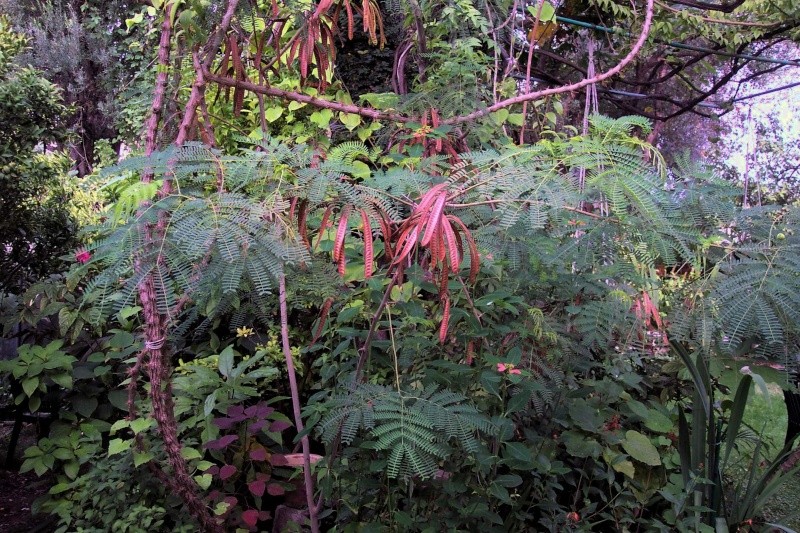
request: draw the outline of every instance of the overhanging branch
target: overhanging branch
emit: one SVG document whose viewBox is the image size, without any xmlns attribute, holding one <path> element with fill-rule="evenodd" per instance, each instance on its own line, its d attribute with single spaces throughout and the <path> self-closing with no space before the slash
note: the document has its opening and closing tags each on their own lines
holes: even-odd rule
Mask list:
<svg viewBox="0 0 800 533">
<path fill-rule="evenodd" d="M 468 114 L 452 117 L 442 121 L 442 125 L 454 125 L 472 121 L 513 105 L 538 99 L 547 96 L 575 91 L 610 78 L 618 73 L 636 58 L 647 40 L 652 22 L 654 0 L 647 0 L 644 21 L 639 35 L 631 50 L 617 65 L 606 71 L 572 84 L 526 93 L 500 101 L 488 107 L 476 110 Z M 400 123 L 419 122 L 421 118 L 397 113 L 387 112 L 372 108 L 326 100 L 321 98 L 246 81 L 213 74 L 204 65 L 203 76 L 207 82 L 213 82 L 226 87 L 239 88 L 258 94 L 311 105 L 315 107 L 353 114 L 377 120 L 385 120 Z"/>
</svg>

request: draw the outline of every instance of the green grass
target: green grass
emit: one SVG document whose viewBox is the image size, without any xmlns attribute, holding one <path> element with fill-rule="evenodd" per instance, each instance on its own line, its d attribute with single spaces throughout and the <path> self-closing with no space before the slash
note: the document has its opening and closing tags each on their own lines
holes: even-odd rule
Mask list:
<svg viewBox="0 0 800 533">
<path fill-rule="evenodd" d="M 761 436 L 767 446 L 765 453 L 768 459 L 773 459 L 783 446 L 786 432 L 787 412 L 783 397 L 782 388 L 786 383 L 786 376 L 784 372 L 765 366 L 751 366 L 752 371 L 762 376 L 768 384 L 767 396 L 754 384 L 749 397 L 744 416 L 744 422 Z M 778 490 L 764 509 L 764 518 L 768 521 L 776 521 L 795 530 L 800 530 L 800 515 L 784 520 L 799 511 L 797 496 L 800 492 L 800 478 L 796 474 Z M 738 361 L 721 361 L 720 382 L 730 389 L 730 398 L 734 394 L 742 375 L 739 370 L 744 363 Z M 740 461 L 734 464 L 728 473 L 734 477 L 743 475 L 748 467 L 749 454 L 743 453 Z"/>
</svg>

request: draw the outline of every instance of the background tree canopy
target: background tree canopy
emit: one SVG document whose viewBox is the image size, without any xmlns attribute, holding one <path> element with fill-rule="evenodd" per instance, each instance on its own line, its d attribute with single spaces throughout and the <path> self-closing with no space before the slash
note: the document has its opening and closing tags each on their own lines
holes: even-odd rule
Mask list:
<svg viewBox="0 0 800 533">
<path fill-rule="evenodd" d="M 37 278 L 50 272 L 58 262 L 58 256 L 70 252 L 77 242 L 74 237 L 78 227 L 70 214 L 68 185 L 64 178 L 69 164 L 64 156 L 57 153 L 45 153 L 51 144 L 65 141 L 67 133 L 64 120 L 68 110 L 62 103 L 59 89 L 43 78 L 41 72 L 15 65 L 13 61 L 27 46 L 27 38 L 10 30 L 8 18 L 2 17 L 0 23 L 0 116 L 4 125 L 0 134 L 0 208 L 4 214 L 0 223 L 0 267 L 3 273 L 0 283 L 4 290 L 18 290 Z"/>
</svg>

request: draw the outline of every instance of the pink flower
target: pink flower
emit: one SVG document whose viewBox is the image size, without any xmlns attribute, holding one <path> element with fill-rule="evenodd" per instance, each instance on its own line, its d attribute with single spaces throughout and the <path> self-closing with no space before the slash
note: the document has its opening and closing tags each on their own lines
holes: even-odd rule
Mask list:
<svg viewBox="0 0 800 533">
<path fill-rule="evenodd" d="M 511 363 L 497 363 L 497 371 L 501 373 L 505 373 L 518 375 L 522 373 L 520 370 L 515 368 L 515 365 Z"/>
<path fill-rule="evenodd" d="M 76 252 L 75 257 L 76 261 L 82 264 L 86 263 L 87 262 L 91 259 L 91 254 L 89 251 L 83 250 L 79 250 L 81 251 Z"/>
</svg>

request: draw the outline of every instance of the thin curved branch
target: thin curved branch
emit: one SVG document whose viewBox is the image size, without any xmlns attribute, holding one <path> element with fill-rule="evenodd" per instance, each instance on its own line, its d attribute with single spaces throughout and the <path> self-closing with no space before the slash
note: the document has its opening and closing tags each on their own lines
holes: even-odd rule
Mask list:
<svg viewBox="0 0 800 533">
<path fill-rule="evenodd" d="M 685 6 L 710 11 L 715 11 L 725 13 L 732 13 L 737 8 L 741 6 L 745 3 L 745 0 L 735 0 L 734 2 L 728 3 L 715 4 L 704 2 L 689 0 L 673 0 L 674 3 Z"/>
<path fill-rule="evenodd" d="M 728 19 L 717 19 L 712 17 L 708 17 L 700 15 L 694 15 L 699 19 L 705 22 L 712 23 L 745 27 L 749 27 L 772 28 L 777 26 L 781 23 L 763 23 L 744 21 L 740 21 Z M 682 10 L 677 9 L 670 6 L 657 0 L 656 0 L 656 4 L 662 8 L 673 13 L 680 13 Z"/>
<path fill-rule="evenodd" d="M 300 433 L 304 432 L 299 392 L 289 338 L 287 298 L 285 275 L 281 273 L 279 280 L 279 296 L 281 343 L 287 369 L 291 394 L 291 399 L 296 430 Z M 303 472 L 306 497 L 309 513 L 309 518 L 312 533 L 319 533 L 319 521 L 316 506 L 313 495 L 314 488 L 311 470 L 310 451 L 310 445 L 308 436 L 304 434 L 301 439 L 303 462 Z"/>
<path fill-rule="evenodd" d="M 472 121 L 513 105 L 530 101 L 546 96 L 574 91 L 610 78 L 618 73 L 636 58 L 647 40 L 652 22 L 654 0 L 647 0 L 645 17 L 640 34 L 629 53 L 614 67 L 593 77 L 568 85 L 526 93 L 500 101 L 492 105 L 465 115 L 456 116 L 442 121 L 442 125 L 454 125 Z M 205 80 L 227 87 L 240 88 L 258 94 L 309 104 L 316 107 L 354 114 L 378 120 L 386 120 L 401 123 L 418 122 L 421 118 L 396 113 L 386 112 L 366 107 L 330 101 L 316 97 L 241 80 L 237 80 L 213 74 L 204 67 L 203 74 Z"/>
<path fill-rule="evenodd" d="M 441 122 L 450 125 L 472 121 L 515 104 L 533 100 L 546 96 L 574 91 L 605 80 L 617 74 L 630 63 L 634 60 L 644 45 L 648 37 L 652 21 L 654 0 L 647 0 L 645 19 L 640 34 L 630 52 L 614 67 L 593 77 L 569 85 L 527 93 L 503 100 L 495 104 L 468 114 L 451 118 Z"/>
</svg>

